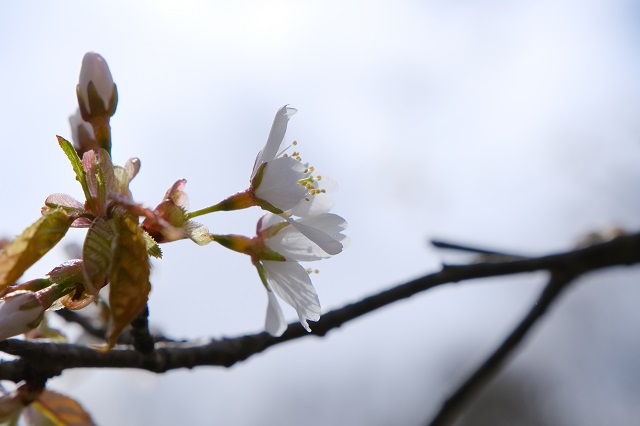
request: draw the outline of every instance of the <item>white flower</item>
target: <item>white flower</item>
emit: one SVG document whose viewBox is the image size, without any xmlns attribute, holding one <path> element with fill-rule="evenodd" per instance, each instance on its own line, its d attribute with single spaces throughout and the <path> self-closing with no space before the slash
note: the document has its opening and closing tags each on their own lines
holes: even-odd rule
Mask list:
<svg viewBox="0 0 640 426">
<path fill-rule="evenodd" d="M 299 152 L 284 153 L 292 146 L 298 145 L 295 140 L 288 148 L 281 149 L 282 142 L 286 131 L 289 118 L 298 111 L 293 108 L 284 106 L 277 111 L 266 145 L 259 153 L 255 161 L 250 180 L 251 185 L 247 190 L 239 192 L 214 205 L 188 213 L 186 217 L 190 219 L 217 211 L 229 211 L 258 206 L 267 211 L 278 214 L 297 215 L 304 216 L 326 212 L 332 207 L 333 203 L 327 192 L 320 176 L 313 174 L 315 169 L 302 161 Z"/>
<path fill-rule="evenodd" d="M 298 111 L 285 105 L 277 111 L 266 145 L 257 156 L 251 176 L 251 182 L 254 196 L 260 206 L 272 212 L 283 212 L 293 209 L 303 201 L 309 200 L 311 194 L 315 194 L 317 186 L 312 175 L 313 168 L 303 163 L 298 153 L 294 152 L 289 157 L 281 147 L 286 131 L 289 118 Z"/>
<path fill-rule="evenodd" d="M 104 105 L 104 110 L 107 111 L 110 109 L 110 103 L 116 88 L 111 74 L 108 65 L 102 56 L 96 53 L 89 52 L 84 55 L 79 78 L 79 90 L 85 110 L 90 114 L 98 111 L 91 111 L 91 104 L 89 92 L 89 84 L 92 83 L 98 96 Z"/>
<path fill-rule="evenodd" d="M 269 302 L 265 324 L 266 331 L 277 337 L 286 330 L 287 325 L 274 293 L 297 311 L 299 321 L 307 331 L 311 330 L 306 320 L 317 321 L 320 317 L 320 303 L 307 271 L 297 262 L 319 260 L 340 253 L 349 239 L 340 232 L 347 228 L 347 222 L 338 215 L 326 213 L 320 215 L 297 220 L 287 219 L 268 213 L 259 221 L 257 241 L 262 242 L 270 252 L 266 255 L 271 257 L 273 252 L 283 257 L 286 261 L 266 260 L 259 260 L 258 269 L 268 291 Z"/>
<path fill-rule="evenodd" d="M 16 291 L 0 299 L 0 340 L 4 340 L 11 337 L 25 333 L 34 328 L 40 322 L 45 310 L 36 297 L 35 293 L 28 291 Z"/>
</svg>

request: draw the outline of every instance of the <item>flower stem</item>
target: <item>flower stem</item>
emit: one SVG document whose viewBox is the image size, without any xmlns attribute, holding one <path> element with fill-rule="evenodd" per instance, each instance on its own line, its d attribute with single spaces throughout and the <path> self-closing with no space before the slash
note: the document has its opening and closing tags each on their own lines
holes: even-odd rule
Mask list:
<svg viewBox="0 0 640 426">
<path fill-rule="evenodd" d="M 108 114 L 103 116 L 99 116 L 94 118 L 91 122 L 97 142 L 100 147 L 104 149 L 111 155 L 111 132 Z"/>
<path fill-rule="evenodd" d="M 209 207 L 187 213 L 185 218 L 190 219 L 207 214 L 219 211 L 227 211 L 238 210 L 254 206 L 258 205 L 257 204 L 252 187 L 246 190 L 233 195 L 218 203 Z"/>
</svg>

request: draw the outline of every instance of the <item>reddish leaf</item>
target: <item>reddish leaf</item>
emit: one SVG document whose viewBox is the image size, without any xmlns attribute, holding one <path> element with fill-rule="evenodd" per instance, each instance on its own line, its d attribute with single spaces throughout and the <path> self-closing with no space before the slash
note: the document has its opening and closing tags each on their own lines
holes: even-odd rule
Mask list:
<svg viewBox="0 0 640 426">
<path fill-rule="evenodd" d="M 111 310 L 111 319 L 108 334 L 109 346 L 113 346 L 118 336 L 122 331 L 140 312 L 146 304 L 151 287 L 149 281 L 150 267 L 143 230 L 139 226 L 136 217 L 124 210 L 116 210 L 113 217 L 114 239 L 112 247 L 112 265 L 111 269 L 109 303 Z"/>
<path fill-rule="evenodd" d="M 49 425 L 60 426 L 91 426 L 95 424 L 90 416 L 77 401 L 67 396 L 52 391 L 44 390 L 40 395 L 37 400 L 28 407 L 26 411 L 26 416 L 28 424 L 35 426 Z"/>
<path fill-rule="evenodd" d="M 107 200 L 109 192 L 114 192 L 115 186 L 115 181 L 114 168 L 109 155 L 105 150 L 101 149 L 98 152 L 94 151 L 88 151 L 83 155 L 82 162 L 86 175 L 86 180 L 95 208 L 93 212 L 96 216 L 106 216 Z"/>
<path fill-rule="evenodd" d="M 43 256 L 61 240 L 71 225 L 71 218 L 61 209 L 46 210 L 37 221 L 24 230 L 22 234 L 6 246 L 0 254 L 0 291 L 12 284 L 32 265 Z"/>
</svg>

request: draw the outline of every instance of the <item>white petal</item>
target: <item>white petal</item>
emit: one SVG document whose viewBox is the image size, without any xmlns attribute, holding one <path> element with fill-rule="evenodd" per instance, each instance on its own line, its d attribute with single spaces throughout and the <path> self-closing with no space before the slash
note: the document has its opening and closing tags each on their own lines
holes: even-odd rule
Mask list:
<svg viewBox="0 0 640 426">
<path fill-rule="evenodd" d="M 300 322 L 307 331 L 311 330 L 306 320 L 317 321 L 320 317 L 320 304 L 317 294 L 305 269 L 295 262 L 262 261 L 263 265 L 267 273 L 267 280 L 272 290 L 284 301 L 291 306 L 297 311 Z"/>
<path fill-rule="evenodd" d="M 259 225 L 258 232 L 260 232 L 268 228 L 281 222 L 285 221 L 281 216 L 271 213 L 266 213 L 260 220 Z"/>
<path fill-rule="evenodd" d="M 285 220 L 291 225 L 283 228 L 276 234 L 267 238 L 265 242 L 270 249 L 284 256 L 289 261 L 316 261 L 340 253 L 349 241 L 348 237 L 341 233 L 347 226 L 347 222 L 341 217 L 335 214 L 324 213 L 316 216 L 294 220 L 290 218 L 273 215 L 262 221 L 261 231 Z"/>
<path fill-rule="evenodd" d="M 347 237 L 341 233 L 341 232 L 348 228 L 348 224 L 345 219 L 338 215 L 333 213 L 325 213 L 317 215 L 298 219 L 297 222 L 317 229 L 331 236 L 336 240 L 341 241 Z"/>
<path fill-rule="evenodd" d="M 265 323 L 265 330 L 271 335 L 275 337 L 281 336 L 287 328 L 288 325 L 285 319 L 281 308 L 276 298 L 275 294 L 271 291 L 267 291 L 268 295 L 268 304 Z"/>
<path fill-rule="evenodd" d="M 305 177 L 304 173 L 305 167 L 298 161 L 290 157 L 281 157 L 269 162 L 266 166 L 264 170 L 262 179 L 258 187 L 254 189 L 254 193 L 257 198 L 264 200 L 276 207 L 284 211 L 289 210 L 299 203 L 307 194 L 308 190 L 297 182 Z"/>
<path fill-rule="evenodd" d="M 289 118 L 297 112 L 296 108 L 292 108 L 285 105 L 278 110 L 273 122 L 266 145 L 258 154 L 251 177 L 252 180 L 261 164 L 268 162 L 276 158 L 285 135 Z"/>
<path fill-rule="evenodd" d="M 339 216 L 333 214 L 325 213 L 320 215 L 302 219 L 297 221 L 292 219 L 288 219 L 289 223 L 298 231 L 310 240 L 317 245 L 329 255 L 337 255 L 342 251 L 343 247 L 342 241 L 347 237 L 340 233 L 341 230 L 346 228 L 346 221 Z"/>
</svg>

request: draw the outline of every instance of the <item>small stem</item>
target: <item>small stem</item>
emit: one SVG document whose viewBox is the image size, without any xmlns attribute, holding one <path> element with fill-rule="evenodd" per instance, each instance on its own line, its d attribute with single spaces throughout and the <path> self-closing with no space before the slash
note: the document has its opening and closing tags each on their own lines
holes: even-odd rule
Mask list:
<svg viewBox="0 0 640 426">
<path fill-rule="evenodd" d="M 219 211 L 226 211 L 239 210 L 257 205 L 255 197 L 253 193 L 253 189 L 250 188 L 246 190 L 233 195 L 218 203 L 209 207 L 187 213 L 185 218 L 190 219 L 207 214 Z"/>
<path fill-rule="evenodd" d="M 432 240 L 431 243 L 434 247 L 453 250 L 462 251 L 473 253 L 477 253 L 483 255 L 492 255 L 515 259 L 525 259 L 528 257 L 509 253 L 470 246 L 438 240 Z"/>
<path fill-rule="evenodd" d="M 98 145 L 105 150 L 111 155 L 111 133 L 110 126 L 109 122 L 110 118 L 107 114 L 103 116 L 95 117 L 91 123 L 94 130 L 95 138 Z"/>
<path fill-rule="evenodd" d="M 68 309 L 64 308 L 54 312 L 62 318 L 68 322 L 74 323 L 79 325 L 90 335 L 100 339 L 105 340 L 106 338 L 106 329 L 102 327 L 95 326 L 90 318 L 86 317 Z"/>
</svg>

